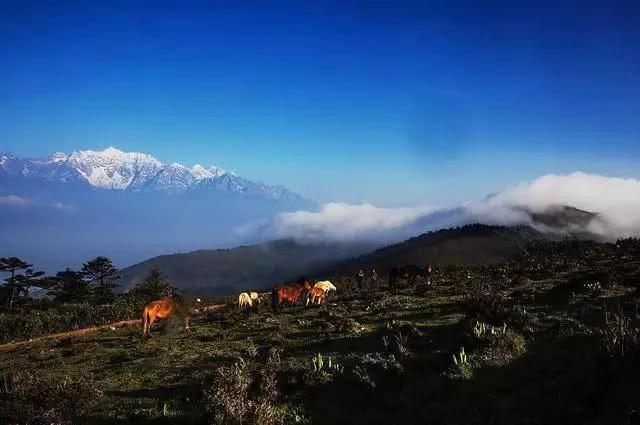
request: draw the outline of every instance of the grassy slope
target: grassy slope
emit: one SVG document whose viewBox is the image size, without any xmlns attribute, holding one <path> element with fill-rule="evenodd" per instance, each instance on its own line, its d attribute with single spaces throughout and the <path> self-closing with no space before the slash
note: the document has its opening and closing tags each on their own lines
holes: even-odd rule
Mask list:
<svg viewBox="0 0 640 425">
<path fill-rule="evenodd" d="M 0 369 L 5 373 L 10 367 L 33 368 L 44 374 L 61 370 L 92 375 L 105 395 L 79 423 L 201 423 L 204 419 L 202 389 L 217 366 L 232 363 L 249 348 L 267 345 L 282 347 L 284 365 L 280 380 L 283 404 L 299 407 L 302 416 L 314 423 L 598 423 L 622 423 L 637 397 L 630 393 L 618 399 L 608 392 L 607 376 L 602 374 L 597 325 L 602 322 L 603 300 L 633 301 L 624 287 L 610 290 L 599 296 L 577 296 L 569 304 L 566 291 L 558 290 L 568 281 L 566 272 L 526 281 L 507 290 L 512 301 L 527 310 L 529 319 L 522 330 L 527 339 L 528 350 L 524 356 L 504 366 L 477 368 L 472 379 L 464 381 L 451 380 L 442 374 L 451 364 L 451 354 L 468 342 L 464 297 L 467 274 L 484 273 L 479 269 L 452 269 L 437 276 L 438 285 L 422 297 L 409 288 L 394 296 L 384 291 L 374 295 L 369 303 L 358 297 L 344 297 L 327 306 L 308 309 L 296 306 L 276 315 L 267 306 L 247 316 L 233 310 L 195 319 L 193 334 L 185 334 L 175 328 L 148 341 L 141 341 L 139 328 L 109 330 L 71 341 L 41 342 L 4 354 L 0 360 Z M 373 389 L 354 379 L 352 371 L 369 354 L 384 352 L 382 337 L 388 322 L 411 323 L 407 344 L 412 354 L 400 360 L 404 371 L 400 373 L 371 368 L 371 375 L 377 387 Z M 299 377 L 311 366 L 310 358 L 315 353 L 324 353 L 345 367 L 345 372 L 328 383 L 304 385 Z M 347 283 L 338 280 L 337 286 L 342 289 Z"/>
</svg>

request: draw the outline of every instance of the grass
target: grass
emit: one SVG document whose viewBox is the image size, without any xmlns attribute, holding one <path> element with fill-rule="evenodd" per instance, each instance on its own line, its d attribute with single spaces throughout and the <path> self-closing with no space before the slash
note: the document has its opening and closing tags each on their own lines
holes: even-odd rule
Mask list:
<svg viewBox="0 0 640 425">
<path fill-rule="evenodd" d="M 563 288 L 570 281 L 573 271 L 557 271 L 538 280 L 531 277 L 500 286 L 500 295 L 509 301 L 497 309 L 487 296 L 495 290 L 479 285 L 471 302 L 466 282 L 466 274 L 482 275 L 486 269 L 451 269 L 449 276 L 440 275 L 441 281 L 423 295 L 408 287 L 393 295 L 381 290 L 368 303 L 352 292 L 331 300 L 327 305 L 305 309 L 299 305 L 275 312 L 265 305 L 247 315 L 231 309 L 195 318 L 190 335 L 182 332 L 178 323 L 164 334 L 155 328 L 151 340 L 141 340 L 139 327 L 108 330 L 71 340 L 39 341 L 2 354 L 0 372 L 8 376 L 19 369 L 45 378 L 60 370 L 86 375 L 102 397 L 80 409 L 74 423 L 186 423 L 315 423 L 455 423 L 626 423 L 640 403 L 634 389 L 637 378 L 635 370 L 606 367 L 620 352 L 633 353 L 636 339 L 631 320 L 610 316 L 605 322 L 606 302 L 621 304 L 631 313 L 637 304 L 633 292 L 616 287 L 604 287 L 595 294 L 580 294 L 570 299 Z M 621 332 L 628 337 L 619 345 L 617 335 Z M 277 351 L 278 361 L 268 358 Z"/>
</svg>

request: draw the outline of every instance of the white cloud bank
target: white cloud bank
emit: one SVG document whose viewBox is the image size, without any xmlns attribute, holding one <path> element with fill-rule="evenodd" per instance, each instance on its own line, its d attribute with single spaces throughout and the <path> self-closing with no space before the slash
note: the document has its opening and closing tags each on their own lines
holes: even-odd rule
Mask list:
<svg viewBox="0 0 640 425">
<path fill-rule="evenodd" d="M 487 208 L 494 209 L 512 206 L 522 206 L 536 213 L 542 212 L 553 206 L 565 205 L 592 212 L 598 213 L 600 219 L 592 223 L 589 230 L 613 238 L 640 235 L 640 179 L 609 177 L 578 172 L 565 175 L 546 175 L 531 182 L 508 188 L 495 196 L 490 198 L 487 203 Z"/>
<path fill-rule="evenodd" d="M 335 240 L 339 241 L 381 237 L 389 231 L 396 231 L 410 225 L 433 210 L 433 208 L 423 207 L 401 208 L 380 208 L 367 203 L 362 204 L 330 203 L 322 206 L 319 211 L 299 211 L 279 214 L 269 225 L 269 230 L 276 238 L 289 237 L 306 240 Z"/>
<path fill-rule="evenodd" d="M 545 175 L 533 181 L 510 187 L 484 200 L 469 203 L 454 209 L 438 209 L 426 207 L 392 208 L 380 208 L 370 204 L 328 203 L 316 211 L 300 211 L 281 214 L 269 222 L 258 227 L 263 237 L 274 238 L 290 237 L 304 241 L 348 241 L 369 240 L 385 242 L 401 239 L 431 230 L 474 222 L 511 225 L 516 224 L 532 224 L 531 217 L 526 211 L 541 213 L 555 206 L 568 206 L 599 214 L 596 220 L 592 220 L 586 230 L 610 239 L 640 235 L 640 180 L 610 177 L 578 172 L 565 175 Z M 245 227 L 245 231 L 257 228 Z"/>
</svg>

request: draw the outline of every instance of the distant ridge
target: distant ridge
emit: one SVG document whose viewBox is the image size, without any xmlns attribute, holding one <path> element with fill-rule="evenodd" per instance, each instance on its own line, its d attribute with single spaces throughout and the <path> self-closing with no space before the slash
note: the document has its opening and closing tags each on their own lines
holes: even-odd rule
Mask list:
<svg viewBox="0 0 640 425">
<path fill-rule="evenodd" d="M 308 274 L 334 263 L 370 250 L 371 245 L 341 244 L 304 244 L 286 239 L 259 244 L 244 246 L 229 249 L 201 250 L 183 254 L 165 255 L 155 257 L 122 270 L 119 283 L 125 288 L 130 287 L 144 278 L 149 271 L 154 268 L 160 269 L 174 285 L 194 295 L 206 295 L 232 293 L 241 290 L 261 290 L 292 280 L 303 274 Z"/>
<path fill-rule="evenodd" d="M 470 266 L 495 264 L 507 261 L 521 254 L 525 245 L 533 240 L 551 237 L 528 226 L 493 226 L 481 224 L 470 224 L 462 226 L 430 232 L 408 239 L 402 242 L 384 247 L 367 254 L 340 263 L 326 269 L 324 273 L 331 275 L 339 275 L 356 273 L 360 268 L 375 268 L 379 274 L 385 274 L 391 266 L 413 264 L 421 266 L 431 264 L 435 266 L 457 265 Z"/>
</svg>

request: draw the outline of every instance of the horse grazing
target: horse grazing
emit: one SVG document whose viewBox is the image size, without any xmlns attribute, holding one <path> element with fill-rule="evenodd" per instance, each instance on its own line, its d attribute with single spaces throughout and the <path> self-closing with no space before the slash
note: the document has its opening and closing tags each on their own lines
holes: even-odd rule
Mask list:
<svg viewBox="0 0 640 425">
<path fill-rule="evenodd" d="M 314 287 L 323 289 L 327 293 L 332 290 L 336 291 L 336 287 L 329 281 L 328 280 L 324 281 L 318 281 L 314 286 Z"/>
<path fill-rule="evenodd" d="M 262 301 L 265 295 L 266 294 L 261 294 L 257 292 L 249 292 L 249 296 L 251 300 L 254 304 L 260 304 Z"/>
<path fill-rule="evenodd" d="M 300 297 L 304 289 L 308 291 L 312 288 L 310 282 L 305 279 L 303 279 L 292 285 L 281 285 L 274 289 L 272 296 L 272 301 L 274 306 L 281 306 L 285 303 L 295 304 Z"/>
<path fill-rule="evenodd" d="M 393 290 L 398 279 L 406 279 L 408 280 L 413 287 L 416 277 L 423 277 L 427 280 L 429 284 L 431 283 L 432 269 L 431 264 L 423 268 L 415 265 L 407 265 L 405 266 L 399 266 L 391 268 L 389 274 L 389 288 Z"/>
<path fill-rule="evenodd" d="M 238 301 L 240 310 L 247 307 L 252 307 L 252 301 L 251 296 L 246 292 L 242 292 L 244 293 L 239 294 Z"/>
<path fill-rule="evenodd" d="M 306 304 L 307 307 L 311 301 L 311 304 L 323 304 L 326 300 L 326 291 L 322 287 L 314 286 L 308 290 Z"/>
<path fill-rule="evenodd" d="M 150 332 L 152 324 L 158 319 L 169 319 L 177 314 L 182 319 L 185 332 L 186 331 L 190 331 L 189 325 L 190 315 L 190 310 L 194 308 L 196 302 L 201 304 L 201 300 L 198 298 L 191 300 L 190 306 L 186 305 L 189 299 L 186 297 L 180 297 L 177 302 L 170 298 L 164 298 L 160 300 L 150 302 L 145 308 L 143 312 L 142 322 L 143 324 L 143 338 L 151 336 Z"/>
</svg>

